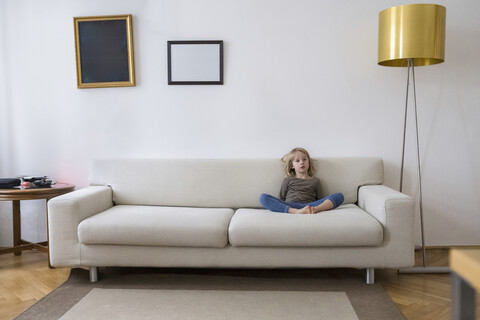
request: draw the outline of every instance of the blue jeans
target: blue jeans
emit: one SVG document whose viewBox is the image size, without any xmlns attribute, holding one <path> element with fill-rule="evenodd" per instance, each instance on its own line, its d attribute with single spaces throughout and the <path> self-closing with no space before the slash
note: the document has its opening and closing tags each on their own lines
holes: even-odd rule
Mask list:
<svg viewBox="0 0 480 320">
<path fill-rule="evenodd" d="M 260 197 L 260 202 L 262 206 L 271 211 L 276 212 L 288 213 L 289 208 L 301 209 L 308 205 L 312 207 L 318 206 L 322 203 L 327 200 L 331 200 L 333 204 L 333 209 L 337 207 L 343 203 L 344 197 L 342 193 L 335 193 L 328 196 L 319 200 L 309 203 L 287 202 L 280 199 L 264 193 Z"/>
</svg>

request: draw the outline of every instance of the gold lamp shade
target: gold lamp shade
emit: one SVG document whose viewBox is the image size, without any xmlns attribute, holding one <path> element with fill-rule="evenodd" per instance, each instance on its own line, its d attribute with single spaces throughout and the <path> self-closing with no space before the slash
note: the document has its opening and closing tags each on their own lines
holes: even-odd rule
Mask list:
<svg viewBox="0 0 480 320">
<path fill-rule="evenodd" d="M 433 4 L 409 4 L 386 9 L 380 12 L 379 19 L 378 58 L 378 64 L 383 66 L 400 67 L 406 67 L 408 59 L 412 59 L 414 66 L 421 66 L 437 64 L 443 62 L 445 58 L 445 37 L 446 9 L 444 6 Z"/>
</svg>

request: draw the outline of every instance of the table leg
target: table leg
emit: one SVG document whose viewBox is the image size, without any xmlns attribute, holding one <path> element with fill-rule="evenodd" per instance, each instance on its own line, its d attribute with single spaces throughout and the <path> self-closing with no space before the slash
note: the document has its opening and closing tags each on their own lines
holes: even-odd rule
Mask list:
<svg viewBox="0 0 480 320">
<path fill-rule="evenodd" d="M 48 266 L 50 269 L 54 269 L 53 268 L 50 261 L 49 245 L 49 234 L 48 217 L 48 202 L 50 199 L 51 198 L 47 198 L 46 200 L 45 198 L 46 210 L 46 214 L 47 232 L 47 240 L 46 244 L 47 250 L 47 254 Z"/>
<path fill-rule="evenodd" d="M 476 305 L 475 290 L 470 284 L 457 274 L 453 271 L 451 275 L 452 291 L 452 320 L 475 320 L 475 311 Z"/>
<path fill-rule="evenodd" d="M 20 200 L 12 200 L 12 204 L 13 224 L 13 246 L 16 247 L 21 245 L 21 221 L 20 204 Z M 21 255 L 21 249 L 13 251 L 15 255 Z"/>
</svg>

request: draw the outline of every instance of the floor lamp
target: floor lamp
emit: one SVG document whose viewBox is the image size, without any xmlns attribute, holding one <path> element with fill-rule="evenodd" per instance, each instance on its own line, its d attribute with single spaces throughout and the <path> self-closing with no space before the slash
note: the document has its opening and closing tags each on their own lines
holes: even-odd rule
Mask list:
<svg viewBox="0 0 480 320">
<path fill-rule="evenodd" d="M 420 218 L 422 246 L 423 267 L 398 270 L 402 273 L 440 273 L 449 272 L 449 267 L 427 267 L 426 261 L 421 178 L 417 112 L 415 81 L 415 67 L 442 63 L 445 58 L 445 32 L 446 8 L 442 6 L 433 4 L 410 4 L 385 9 L 379 13 L 378 64 L 383 66 L 407 68 L 407 82 L 404 121 L 403 143 L 400 178 L 400 192 L 403 192 L 403 177 L 405 154 L 405 144 L 407 123 L 408 99 L 410 83 L 411 78 L 413 87 L 415 131 L 416 144 Z"/>
</svg>

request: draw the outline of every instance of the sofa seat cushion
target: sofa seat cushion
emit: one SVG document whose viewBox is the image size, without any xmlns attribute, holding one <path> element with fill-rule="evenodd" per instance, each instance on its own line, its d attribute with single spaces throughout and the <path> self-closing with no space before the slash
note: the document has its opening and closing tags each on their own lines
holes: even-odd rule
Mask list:
<svg viewBox="0 0 480 320">
<path fill-rule="evenodd" d="M 232 219 L 229 229 L 229 241 L 232 246 L 283 247 L 336 247 L 341 246 L 345 247 L 360 246 L 380 246 L 383 241 L 383 229 L 381 224 L 372 216 L 354 204 L 342 205 L 334 210 L 312 215 L 277 213 L 262 209 L 239 209 Z"/>
<path fill-rule="evenodd" d="M 233 209 L 213 208 L 195 208 L 148 206 L 118 205 L 84 220 L 78 225 L 78 235 L 80 243 L 90 245 L 97 244 L 106 245 L 178 246 L 187 247 L 204 247 L 223 248 L 228 244 L 228 227 L 233 213 Z"/>
</svg>

